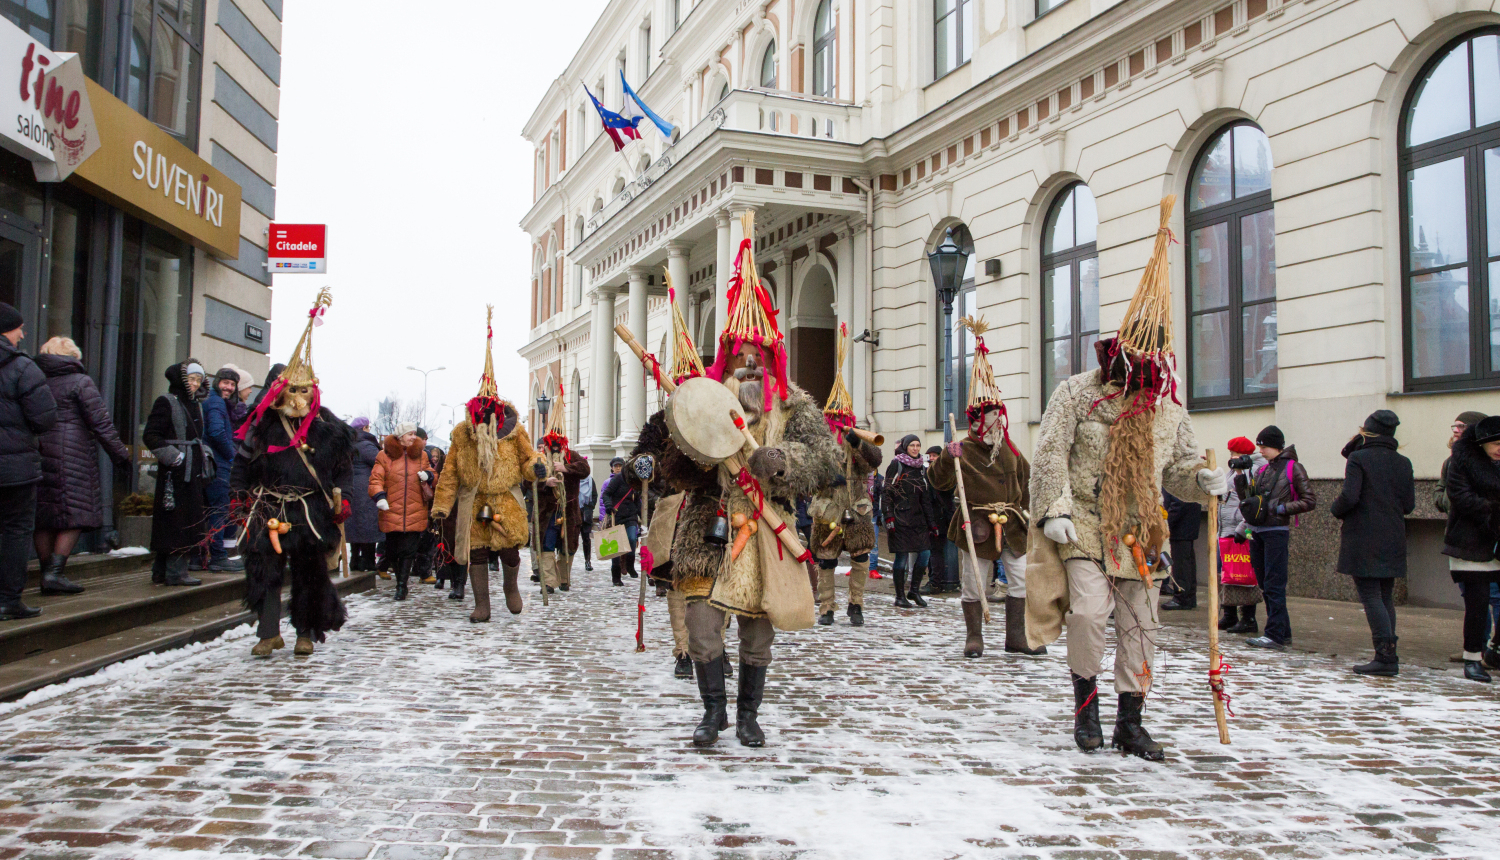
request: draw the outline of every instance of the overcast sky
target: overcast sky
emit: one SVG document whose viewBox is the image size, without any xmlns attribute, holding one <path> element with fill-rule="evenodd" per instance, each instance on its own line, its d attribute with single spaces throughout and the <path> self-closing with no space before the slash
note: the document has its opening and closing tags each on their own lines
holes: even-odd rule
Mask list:
<svg viewBox="0 0 1500 860">
<path fill-rule="evenodd" d="M 271 362 L 286 362 L 319 286 L 332 286 L 334 304 L 314 336 L 314 361 L 327 405 L 341 415 L 372 414 L 377 401 L 391 393 L 421 400 L 423 377 L 405 367 L 448 368 L 429 375 L 428 411 L 433 427 L 451 426 L 443 403 L 461 404 L 475 393 L 482 368 L 485 302 L 496 305 L 495 362 L 500 393 L 524 409 L 526 364 L 515 353 L 527 338 L 529 317 L 529 242 L 518 223 L 532 203 L 532 149 L 520 132 L 548 86 L 566 67 L 608 0 L 553 0 L 541 3 L 482 0 L 434 0 L 421 4 L 388 0 L 340 0 L 286 5 L 277 182 L 277 221 L 329 224 L 329 275 L 276 275 L 274 288 Z"/>
</svg>

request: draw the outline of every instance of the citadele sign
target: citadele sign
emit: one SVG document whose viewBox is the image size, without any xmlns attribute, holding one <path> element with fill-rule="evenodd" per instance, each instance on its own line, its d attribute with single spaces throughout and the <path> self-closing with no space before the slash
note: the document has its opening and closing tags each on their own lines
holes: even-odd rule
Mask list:
<svg viewBox="0 0 1500 860">
<path fill-rule="evenodd" d="M 0 20 L 0 145 L 32 162 L 38 181 L 63 181 L 101 146 L 81 62 L 76 54 L 53 52 L 8 21 Z"/>
<path fill-rule="evenodd" d="M 327 272 L 326 224 L 291 224 L 271 223 L 268 229 L 269 236 L 267 268 L 273 274 L 309 273 L 322 274 Z"/>
</svg>

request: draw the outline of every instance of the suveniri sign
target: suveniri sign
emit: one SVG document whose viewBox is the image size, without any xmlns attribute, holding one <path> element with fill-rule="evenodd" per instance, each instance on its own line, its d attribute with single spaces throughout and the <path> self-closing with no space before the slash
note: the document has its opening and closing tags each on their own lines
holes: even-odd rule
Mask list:
<svg viewBox="0 0 1500 860">
<path fill-rule="evenodd" d="M 93 81 L 87 80 L 88 96 L 92 104 L 101 146 L 97 152 L 77 169 L 70 181 L 224 259 L 238 258 L 241 187 L 146 118 L 138 114 Z"/>
</svg>

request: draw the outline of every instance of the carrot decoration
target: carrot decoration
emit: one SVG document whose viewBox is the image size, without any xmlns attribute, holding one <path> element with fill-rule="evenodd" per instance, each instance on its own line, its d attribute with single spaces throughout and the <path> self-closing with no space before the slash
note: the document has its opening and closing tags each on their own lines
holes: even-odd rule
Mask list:
<svg viewBox="0 0 1500 860">
<path fill-rule="evenodd" d="M 737 560 L 748 542 L 749 538 L 757 532 L 759 527 L 758 521 L 752 520 L 742 513 L 735 513 L 731 518 L 731 525 L 738 530 L 731 552 L 731 560 Z"/>
<path fill-rule="evenodd" d="M 1149 586 L 1152 582 L 1149 567 L 1146 561 L 1144 551 L 1135 535 L 1127 534 L 1124 538 L 1124 543 L 1129 547 L 1141 578 Z"/>
<path fill-rule="evenodd" d="M 273 549 L 276 554 L 282 554 L 283 550 L 280 541 L 280 535 L 284 535 L 290 531 L 290 524 L 271 517 L 267 522 L 268 535 Z"/>
</svg>

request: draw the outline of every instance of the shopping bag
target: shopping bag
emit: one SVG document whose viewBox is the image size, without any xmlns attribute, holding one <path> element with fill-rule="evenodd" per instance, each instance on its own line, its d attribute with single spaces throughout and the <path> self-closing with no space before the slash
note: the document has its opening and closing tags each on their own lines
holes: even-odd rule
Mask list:
<svg viewBox="0 0 1500 860">
<path fill-rule="evenodd" d="M 1233 537 L 1223 537 L 1218 540 L 1221 559 L 1221 581 L 1223 585 L 1246 586 L 1255 587 L 1258 583 L 1250 559 L 1250 545 L 1247 541 Z"/>
<path fill-rule="evenodd" d="M 631 551 L 630 541 L 624 525 L 612 525 L 599 532 L 596 538 L 598 560 L 608 560 L 627 553 Z"/>
</svg>

